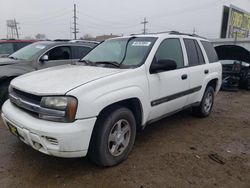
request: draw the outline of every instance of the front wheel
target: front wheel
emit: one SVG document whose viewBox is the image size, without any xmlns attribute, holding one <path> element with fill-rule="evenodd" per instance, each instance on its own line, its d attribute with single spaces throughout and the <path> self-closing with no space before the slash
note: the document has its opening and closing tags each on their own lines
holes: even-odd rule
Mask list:
<svg viewBox="0 0 250 188">
<path fill-rule="evenodd" d="M 92 136 L 88 155 L 90 159 L 95 163 L 102 166 L 113 166 L 125 160 L 132 149 L 135 140 L 136 134 L 136 122 L 133 113 L 128 109 L 123 107 L 119 107 L 112 110 L 108 110 L 102 114 L 98 118 L 97 122 L 94 129 Z"/>
<path fill-rule="evenodd" d="M 0 85 L 0 109 L 4 103 L 8 98 L 8 89 L 10 82 L 8 82 L 10 81 L 6 82 Z"/>
<path fill-rule="evenodd" d="M 206 89 L 201 102 L 199 106 L 195 107 L 193 107 L 193 111 L 195 115 L 202 117 L 206 117 L 209 116 L 212 110 L 213 105 L 214 101 L 214 88 L 210 86 L 209 85 Z"/>
</svg>

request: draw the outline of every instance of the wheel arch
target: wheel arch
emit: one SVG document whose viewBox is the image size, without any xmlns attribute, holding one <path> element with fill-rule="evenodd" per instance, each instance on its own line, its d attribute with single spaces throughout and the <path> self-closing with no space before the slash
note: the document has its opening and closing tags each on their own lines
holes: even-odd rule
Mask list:
<svg viewBox="0 0 250 188">
<path fill-rule="evenodd" d="M 120 101 L 115 102 L 103 108 L 100 112 L 97 117 L 99 117 L 103 114 L 108 111 L 111 111 L 115 109 L 116 108 L 121 107 L 125 107 L 131 110 L 134 115 L 136 122 L 137 129 L 140 129 L 142 125 L 143 119 L 143 108 L 140 100 L 139 99 L 134 97 L 134 98 L 125 99 Z"/>
</svg>

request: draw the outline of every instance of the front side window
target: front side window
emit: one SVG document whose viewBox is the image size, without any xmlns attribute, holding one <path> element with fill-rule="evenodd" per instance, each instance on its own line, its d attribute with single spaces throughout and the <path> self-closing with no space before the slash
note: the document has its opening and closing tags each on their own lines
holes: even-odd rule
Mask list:
<svg viewBox="0 0 250 188">
<path fill-rule="evenodd" d="M 71 52 L 70 47 L 66 46 L 58 46 L 60 47 L 56 47 L 52 49 L 48 52 L 46 53 L 48 56 L 50 61 L 51 60 L 65 60 L 70 59 L 71 55 Z"/>
<path fill-rule="evenodd" d="M 155 62 L 157 62 L 160 60 L 172 60 L 176 62 L 177 66 L 177 68 L 181 68 L 184 67 L 183 53 L 182 50 L 181 44 L 179 39 L 165 39 L 160 45 L 155 55 Z"/>
<path fill-rule="evenodd" d="M 0 54 L 12 54 L 14 52 L 14 48 L 12 43 L 3 43 L 1 44 L 0 45 Z"/>
<path fill-rule="evenodd" d="M 113 62 L 119 65 L 120 65 L 128 67 L 132 67 L 141 65 L 145 60 L 153 45 L 157 38 L 153 37 L 132 37 L 130 38 L 121 38 L 108 40 L 102 43 L 95 48 L 81 60 L 84 61 L 88 61 L 93 62 L 96 64 L 100 64 L 104 62 Z"/>
</svg>

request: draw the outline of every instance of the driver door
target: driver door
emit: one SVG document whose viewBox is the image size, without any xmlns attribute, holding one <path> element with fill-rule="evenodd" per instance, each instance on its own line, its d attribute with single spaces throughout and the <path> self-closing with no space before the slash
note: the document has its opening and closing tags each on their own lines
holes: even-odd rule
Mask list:
<svg viewBox="0 0 250 188">
<path fill-rule="evenodd" d="M 161 72 L 159 73 L 149 74 L 149 81 L 151 101 L 151 112 L 148 120 L 152 120 L 181 109 L 186 105 L 187 101 L 187 97 L 186 93 L 189 88 L 189 83 L 188 72 L 184 66 L 184 59 L 182 47 L 180 39 L 176 38 L 172 38 L 170 39 L 165 39 L 160 45 L 155 55 L 154 59 L 152 63 L 156 63 L 160 60 L 167 59 L 175 61 L 177 65 L 177 69 L 168 71 Z"/>
<path fill-rule="evenodd" d="M 69 46 L 58 46 L 51 49 L 42 56 L 41 57 L 39 60 L 39 64 L 38 69 L 42 69 L 50 67 L 62 65 L 71 63 L 71 56 L 72 58 L 71 51 L 71 47 Z M 46 57 L 46 59 L 42 59 L 45 57 Z"/>
</svg>

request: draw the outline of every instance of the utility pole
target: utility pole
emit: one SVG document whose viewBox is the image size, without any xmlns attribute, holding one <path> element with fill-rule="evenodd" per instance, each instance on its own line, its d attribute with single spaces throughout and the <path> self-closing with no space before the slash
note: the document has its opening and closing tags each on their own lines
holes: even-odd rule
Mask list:
<svg viewBox="0 0 250 188">
<path fill-rule="evenodd" d="M 143 24 L 143 33 L 145 36 L 146 33 L 146 29 L 147 31 L 146 26 L 146 24 L 150 23 L 146 20 L 146 17 L 144 17 L 144 21 L 140 23 Z"/>
<path fill-rule="evenodd" d="M 18 28 L 19 30 L 18 26 L 19 22 L 18 24 L 15 19 L 11 20 L 7 20 L 6 22 L 7 26 L 7 38 L 15 38 L 19 39 L 19 35 Z"/>
<path fill-rule="evenodd" d="M 196 33 L 196 30 L 194 26 L 192 33 L 193 31 L 193 35 L 197 34 Z"/>
<path fill-rule="evenodd" d="M 77 27 L 77 23 L 76 8 L 76 4 L 74 4 L 74 10 L 73 23 L 74 27 L 73 28 L 73 32 L 71 32 L 75 35 L 74 36 L 75 41 L 77 38 L 76 34 L 79 33 L 79 29 Z"/>
<path fill-rule="evenodd" d="M 19 39 L 18 26 L 16 25 L 20 24 L 16 22 L 16 19 L 14 19 L 15 28 L 16 32 L 17 39 Z"/>
</svg>

